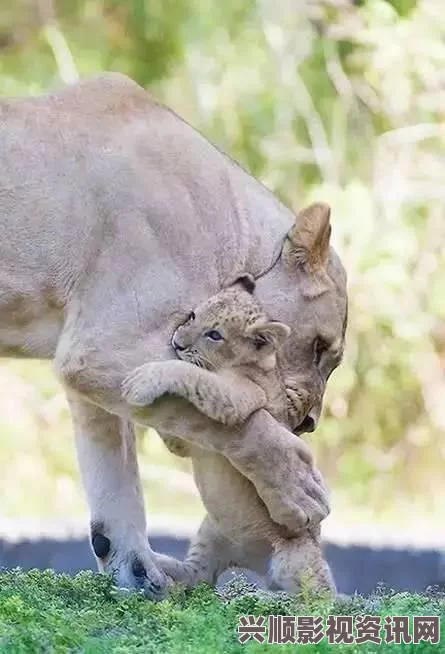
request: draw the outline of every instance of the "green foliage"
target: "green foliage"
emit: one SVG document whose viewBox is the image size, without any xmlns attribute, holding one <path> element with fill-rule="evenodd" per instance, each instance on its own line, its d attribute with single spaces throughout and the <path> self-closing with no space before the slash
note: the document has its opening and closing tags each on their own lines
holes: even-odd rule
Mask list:
<svg viewBox="0 0 445 654">
<path fill-rule="evenodd" d="M 176 590 L 169 599 L 161 603 L 150 603 L 138 594 L 123 593 L 114 588 L 109 578 L 91 573 L 82 573 L 73 578 L 48 571 L 32 571 L 24 574 L 19 569 L 0 573 L 0 651 L 4 654 L 39 654 L 43 652 L 99 654 L 110 652 L 124 654 L 139 652 L 170 654 L 193 653 L 231 654 L 237 652 L 264 651 L 268 646 L 250 641 L 243 646 L 237 641 L 237 626 L 241 615 L 333 615 L 440 615 L 445 622 L 445 600 L 442 596 L 381 593 L 365 598 L 358 596 L 333 602 L 314 597 L 304 602 L 301 597 L 273 596 L 259 593 L 245 584 L 237 582 L 235 596 L 223 602 L 214 590 L 204 584 L 193 591 Z M 325 640 L 317 646 L 282 645 L 279 651 L 288 652 L 300 651 L 325 652 L 329 647 Z M 357 648 L 340 644 L 335 646 L 338 652 L 375 652 L 375 645 L 367 643 Z M 432 651 L 434 646 L 423 643 L 419 645 L 403 645 L 403 652 Z M 391 650 L 401 651 L 401 646 L 381 645 L 378 651 Z"/>
<path fill-rule="evenodd" d="M 21 0 L 0 5 L 0 94 L 38 93 L 75 78 L 107 68 L 120 69 L 151 89 L 207 136 L 240 161 L 295 209 L 314 199 L 328 200 L 333 206 L 333 239 L 349 273 L 350 317 L 345 362 L 330 383 L 323 421 L 313 441 L 321 467 L 337 497 L 333 507 L 367 509 L 381 516 L 398 506 L 416 507 L 419 514 L 443 512 L 440 501 L 445 455 L 445 297 L 445 225 L 443 214 L 445 172 L 443 115 L 444 99 L 443 87 L 445 20 L 442 0 L 363 0 L 359 2 L 305 1 L 297 4 L 284 1 L 200 0 L 167 2 L 158 0 L 61 0 L 36 3 Z M 2 426 L 2 449 L 5 460 L 12 456 L 9 442 L 25 441 L 22 448 L 39 460 L 45 448 L 42 466 L 73 484 L 74 462 L 62 463 L 69 446 L 49 444 L 55 432 L 68 433 L 65 408 L 49 427 L 32 416 L 25 428 L 16 423 Z M 29 433 L 38 429 L 39 441 Z M 54 387 L 52 398 L 61 396 Z"/>
</svg>

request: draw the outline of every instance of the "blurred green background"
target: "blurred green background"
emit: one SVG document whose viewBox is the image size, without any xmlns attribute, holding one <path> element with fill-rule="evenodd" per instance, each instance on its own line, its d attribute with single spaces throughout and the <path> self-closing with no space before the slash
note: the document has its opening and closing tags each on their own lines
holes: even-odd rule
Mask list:
<svg viewBox="0 0 445 654">
<path fill-rule="evenodd" d="M 333 206 L 333 239 L 349 274 L 350 315 L 345 362 L 330 380 L 322 423 L 311 440 L 333 493 L 333 511 L 328 532 L 339 534 L 366 524 L 383 530 L 386 540 L 401 532 L 404 539 L 444 540 L 445 512 L 441 499 L 445 483 L 445 126 L 445 9 L 443 0 L 141 0 L 0 0 L 0 95 L 38 94 L 103 70 L 117 70 L 132 76 L 250 170 L 295 209 L 315 199 L 326 200 Z M 3 518 L 58 518 L 83 520 L 86 510 L 76 465 L 70 420 L 63 395 L 47 363 L 15 361 L 0 364 L 0 513 Z M 203 512 L 185 462 L 170 455 L 151 430 L 141 437 L 141 466 L 150 514 L 196 519 Z"/>
</svg>

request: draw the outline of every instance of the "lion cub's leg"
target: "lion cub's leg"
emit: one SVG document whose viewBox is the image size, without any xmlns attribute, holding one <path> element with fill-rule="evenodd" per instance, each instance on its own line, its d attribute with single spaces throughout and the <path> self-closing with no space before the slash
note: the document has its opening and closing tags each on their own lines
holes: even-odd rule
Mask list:
<svg viewBox="0 0 445 654">
<path fill-rule="evenodd" d="M 158 564 L 174 581 L 179 582 L 191 587 L 202 581 L 212 584 L 216 583 L 217 578 L 222 571 L 229 567 L 232 546 L 230 542 L 219 532 L 208 516 L 206 516 L 192 541 L 185 559 L 183 563 L 162 554 L 156 554 L 156 560 Z"/>
<path fill-rule="evenodd" d="M 284 590 L 291 593 L 297 592 L 303 587 L 319 592 L 336 593 L 335 583 L 331 571 L 322 551 L 320 540 L 320 531 L 318 526 L 316 533 L 312 530 L 306 530 L 299 536 L 289 539 L 281 539 L 274 542 L 274 551 L 271 557 L 269 576 L 270 580 Z"/>
<path fill-rule="evenodd" d="M 256 410 L 266 405 L 267 401 L 265 394 L 259 386 L 242 376 L 234 373 L 212 372 L 183 361 L 148 362 L 135 370 L 122 383 L 123 398 L 132 406 L 147 406 L 163 395 L 168 394 L 179 395 L 191 403 L 200 411 L 212 419 L 227 425 L 241 424 Z"/>
<path fill-rule="evenodd" d="M 316 590 L 335 591 L 334 583 L 320 546 L 320 526 L 292 535 L 287 530 L 273 522 L 264 504 L 260 499 L 254 486 L 232 466 L 228 460 L 216 453 L 192 447 L 191 453 L 195 479 L 203 501 L 209 513 L 208 528 L 203 531 L 194 551 L 201 565 L 194 565 L 195 574 L 194 581 L 204 579 L 212 583 L 214 574 L 222 572 L 224 566 L 243 565 L 252 569 L 256 554 L 264 557 L 264 543 L 268 544 L 270 580 L 283 589 L 293 593 L 298 592 L 305 581 Z M 231 546 L 226 545 L 226 550 L 231 552 L 230 556 L 217 550 L 223 538 L 215 539 L 215 528 Z M 210 549 L 207 542 L 210 537 L 216 541 Z M 207 554 L 212 554 L 209 561 Z"/>
<path fill-rule="evenodd" d="M 190 457 L 190 445 L 188 442 L 176 437 L 172 436 L 160 435 L 165 445 L 170 452 L 175 455 L 184 458 Z"/>
<path fill-rule="evenodd" d="M 182 583 L 189 587 L 193 587 L 203 581 L 213 585 L 217 582 L 219 575 L 229 568 L 240 567 L 251 569 L 263 576 L 267 575 L 270 556 L 272 551 L 270 544 L 266 541 L 245 541 L 233 542 L 226 537 L 208 515 L 204 519 L 197 534 L 191 544 L 185 560 L 181 562 L 161 554 L 155 554 L 157 563 L 164 571 L 170 577 L 176 582 Z"/>
<path fill-rule="evenodd" d="M 272 549 L 270 540 L 265 535 L 272 537 L 277 530 L 281 533 L 279 526 L 268 527 L 273 524 L 253 485 L 236 470 L 226 458 L 217 453 L 190 444 L 190 455 L 192 459 L 195 480 L 205 506 L 209 512 L 192 542 L 184 562 L 179 562 L 163 555 L 156 555 L 156 561 L 170 578 L 191 587 L 202 581 L 215 585 L 219 574 L 231 567 L 247 567 L 266 576 Z"/>
<path fill-rule="evenodd" d="M 319 592 L 337 593 L 332 574 L 323 554 L 319 541 L 307 532 L 298 537 L 290 539 L 277 539 L 273 545 L 265 538 L 243 540 L 241 533 L 236 543 L 228 539 L 207 515 L 191 545 L 185 560 L 181 562 L 161 554 L 155 554 L 157 563 L 174 581 L 192 587 L 203 581 L 215 585 L 219 575 L 229 568 L 237 567 L 250 569 L 268 578 L 268 582 L 285 591 L 294 594 L 299 592 L 304 587 Z"/>
</svg>

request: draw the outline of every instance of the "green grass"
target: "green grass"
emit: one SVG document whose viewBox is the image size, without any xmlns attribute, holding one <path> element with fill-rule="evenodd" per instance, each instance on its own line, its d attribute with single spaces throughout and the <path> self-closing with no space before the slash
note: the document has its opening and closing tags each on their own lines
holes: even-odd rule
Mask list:
<svg viewBox="0 0 445 654">
<path fill-rule="evenodd" d="M 116 591 L 107 577 L 87 572 L 73 578 L 48 571 L 33 571 L 25 573 L 19 570 L 0 572 L 0 654 L 17 654 L 81 652 L 90 654 L 143 652 L 161 654 L 229 654 L 237 652 L 260 652 L 274 648 L 283 653 L 299 651 L 322 652 L 332 648 L 339 653 L 371 653 L 383 651 L 412 652 L 441 651 L 441 647 L 425 643 L 417 645 L 328 645 L 326 639 L 317 645 L 288 644 L 279 646 L 249 642 L 243 645 L 238 642 L 237 626 L 241 615 L 361 615 L 440 615 L 445 626 L 445 596 L 440 594 L 415 595 L 406 593 L 379 592 L 367 598 L 358 597 L 330 602 L 325 599 L 303 596 L 296 598 L 255 592 L 244 582 L 233 582 L 220 594 L 204 585 L 192 591 L 177 590 L 169 599 L 157 604 L 149 602 L 139 595 Z"/>
</svg>

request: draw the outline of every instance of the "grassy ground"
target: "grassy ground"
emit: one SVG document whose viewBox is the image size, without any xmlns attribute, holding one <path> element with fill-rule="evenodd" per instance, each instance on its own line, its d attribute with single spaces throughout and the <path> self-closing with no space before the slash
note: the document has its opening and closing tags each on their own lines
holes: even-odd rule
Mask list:
<svg viewBox="0 0 445 654">
<path fill-rule="evenodd" d="M 445 627 L 445 596 L 432 593 L 425 595 L 378 593 L 368 598 L 359 597 L 331 602 L 321 598 L 261 595 L 243 582 L 232 582 L 219 594 L 205 585 L 189 593 L 179 590 L 169 599 L 155 605 L 138 595 L 115 590 L 108 578 L 91 573 L 83 573 L 74 578 L 57 575 L 49 571 L 33 571 L 26 573 L 15 570 L 0 573 L 0 653 L 5 654 L 28 654 L 78 652 L 90 654 L 143 652 L 161 654 L 190 653 L 229 654 L 237 652 L 260 652 L 278 645 L 256 643 L 251 640 L 245 644 L 239 643 L 237 629 L 240 615 L 315 615 L 372 615 L 376 616 L 413 615 L 440 615 Z M 360 645 L 328 644 L 325 638 L 319 645 L 286 644 L 279 647 L 280 652 L 323 652 L 330 648 L 339 653 L 371 653 L 383 651 L 411 652 L 440 651 L 441 646 L 428 643 L 380 646 L 370 643 Z"/>
</svg>

